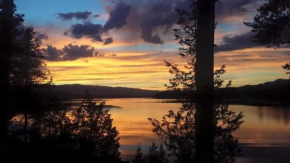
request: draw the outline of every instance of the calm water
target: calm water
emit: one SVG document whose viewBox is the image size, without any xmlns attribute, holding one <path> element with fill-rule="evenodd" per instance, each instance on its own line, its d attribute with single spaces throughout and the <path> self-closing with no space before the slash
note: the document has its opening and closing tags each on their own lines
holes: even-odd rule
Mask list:
<svg viewBox="0 0 290 163">
<path fill-rule="evenodd" d="M 259 162 L 268 163 L 290 163 L 290 108 L 276 107 L 267 107 L 249 106 L 233 105 L 228 108 L 237 112 L 244 112 L 244 122 L 239 130 L 234 133 L 235 137 L 239 138 L 241 148 L 242 147 L 244 156 L 238 159 L 237 163 L 255 163 Z M 152 127 L 147 118 L 155 118 L 159 120 L 170 110 L 178 110 L 182 104 L 176 103 L 164 103 L 165 100 L 145 98 L 125 98 L 123 99 L 105 99 L 107 105 L 110 105 L 110 112 L 114 120 L 114 124 L 120 133 L 120 139 L 122 158 L 125 160 L 132 157 L 135 153 L 138 144 L 141 144 L 144 154 L 147 151 L 153 140 L 158 141 L 158 137 L 152 131 Z"/>
</svg>

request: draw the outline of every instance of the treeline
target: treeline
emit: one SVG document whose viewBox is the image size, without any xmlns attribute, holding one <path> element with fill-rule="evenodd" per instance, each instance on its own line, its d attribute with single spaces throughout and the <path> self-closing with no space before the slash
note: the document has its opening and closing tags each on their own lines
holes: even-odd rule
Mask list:
<svg viewBox="0 0 290 163">
<path fill-rule="evenodd" d="M 95 85 L 87 85 L 74 84 L 70 85 L 57 85 L 55 89 L 62 92 L 66 92 L 70 94 L 74 98 L 83 98 L 85 94 L 84 90 L 89 90 L 91 95 L 95 98 L 124 98 L 149 97 L 153 97 L 155 93 L 159 92 L 158 91 L 146 90 L 138 89 L 134 88 L 118 87 L 101 86 Z"/>
<path fill-rule="evenodd" d="M 40 47 L 43 39 L 48 37 L 44 34 L 39 33 L 29 26 L 25 26 L 24 19 L 24 15 L 16 13 L 16 6 L 12 0 L 0 0 L 0 117 L 0 162 L 19 163 L 35 163 L 66 162 L 77 163 L 82 162 L 115 163 L 122 162 L 119 150 L 119 133 L 114 125 L 108 110 L 103 109 L 105 103 L 98 104 L 92 101 L 92 97 L 87 93 L 79 107 L 76 109 L 72 109 L 70 94 L 56 90 L 53 82 L 53 78 L 48 79 L 50 74 L 45 63 L 45 56 L 43 51 Z"/>
<path fill-rule="evenodd" d="M 232 104 L 256 105 L 264 105 L 285 106 L 289 106 L 290 104 L 289 98 L 290 96 L 290 80 L 288 80 L 278 79 L 278 80 L 271 82 L 267 82 L 262 84 L 254 85 L 248 85 L 240 87 L 236 87 L 222 88 L 215 90 L 217 95 L 218 94 L 222 94 L 224 97 L 225 102 Z M 184 91 L 177 90 L 165 91 L 154 94 L 154 98 L 176 99 L 180 100 L 185 99 L 182 97 L 186 97 L 186 94 L 189 94 Z"/>
</svg>

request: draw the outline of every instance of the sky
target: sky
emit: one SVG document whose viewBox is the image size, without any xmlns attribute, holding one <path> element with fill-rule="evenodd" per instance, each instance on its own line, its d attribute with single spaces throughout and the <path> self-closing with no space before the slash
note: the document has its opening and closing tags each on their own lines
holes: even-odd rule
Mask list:
<svg viewBox="0 0 290 163">
<path fill-rule="evenodd" d="M 65 84 L 80 84 L 129 87 L 156 90 L 164 90 L 169 78 L 173 77 L 164 64 L 164 60 L 181 65 L 187 61 L 178 55 L 178 50 L 181 46 L 174 37 L 173 28 L 178 28 L 175 8 L 188 8 L 188 0 L 14 0 L 17 7 L 17 13 L 25 14 L 24 26 L 31 26 L 39 33 L 42 40 L 41 47 L 46 56 L 47 67 L 50 71 L 49 76 L 53 76 L 53 80 L 56 85 Z M 215 44 L 219 45 L 215 49 L 215 69 L 225 64 L 227 68 L 223 79 L 233 81 L 233 87 L 251 84 L 257 84 L 275 80 L 279 78 L 286 79 L 288 78 L 281 66 L 289 61 L 290 57 L 289 49 L 285 48 L 274 49 L 261 47 L 251 41 L 251 29 L 242 23 L 252 21 L 258 7 L 263 3 L 259 0 L 221 0 L 216 5 L 216 20 L 218 24 L 215 33 Z"/>
</svg>

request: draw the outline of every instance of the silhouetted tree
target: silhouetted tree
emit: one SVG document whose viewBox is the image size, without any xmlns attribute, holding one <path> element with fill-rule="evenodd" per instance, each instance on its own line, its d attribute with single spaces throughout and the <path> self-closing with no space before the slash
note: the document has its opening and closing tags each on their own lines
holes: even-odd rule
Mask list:
<svg viewBox="0 0 290 163">
<path fill-rule="evenodd" d="M 214 81 L 213 77 L 214 63 L 214 41 L 215 19 L 215 6 L 216 0 L 210 0 L 206 1 L 202 0 L 197 0 L 197 17 L 196 40 L 196 57 L 195 70 L 196 98 L 196 114 L 195 118 L 196 128 L 196 159 L 198 163 L 214 163 L 213 153 L 214 141 L 213 135 L 214 129 Z"/>
<path fill-rule="evenodd" d="M 159 162 L 161 161 L 158 159 L 158 145 L 156 145 L 154 141 L 153 141 L 151 146 L 149 147 L 147 159 L 148 159 L 148 163 L 152 163 Z"/>
<path fill-rule="evenodd" d="M 25 123 L 24 121 L 25 137 L 25 141 L 28 142 L 27 136 L 28 132 L 27 134 L 28 117 L 33 111 L 37 109 L 41 109 L 42 108 L 32 107 L 31 104 L 35 104 L 36 101 L 40 102 L 41 99 L 33 95 L 37 94 L 36 89 L 37 85 L 42 84 L 46 78 L 46 70 L 44 64 L 44 56 L 40 53 L 39 44 L 39 40 L 37 39 L 36 32 L 34 32 L 32 27 L 29 27 L 20 31 L 17 39 L 16 40 L 18 47 L 19 52 L 17 52 L 12 56 L 11 61 L 11 83 L 19 96 L 13 100 L 16 101 L 21 101 L 21 104 L 17 106 L 24 115 Z"/>
<path fill-rule="evenodd" d="M 174 29 L 176 38 L 182 46 L 180 49 L 180 55 L 183 57 L 188 59 L 187 65 L 185 67 L 185 71 L 180 69 L 175 65 L 166 62 L 167 66 L 170 67 L 170 73 L 174 74 L 176 78 L 170 79 L 170 84 L 169 88 L 186 90 L 190 94 L 186 100 L 192 102 L 194 96 L 196 103 L 196 130 L 195 135 L 197 140 L 195 146 L 197 157 L 197 162 L 213 162 L 213 137 L 212 137 L 214 129 L 214 81 L 213 77 L 214 55 L 214 41 L 215 19 L 215 6 L 216 0 L 210 0 L 206 1 L 200 0 L 190 0 L 191 4 L 190 11 L 179 9 L 176 10 L 179 17 L 178 25 L 180 26 L 180 29 Z M 193 91 L 197 91 L 194 94 Z"/>
<path fill-rule="evenodd" d="M 11 63 L 12 64 L 11 73 L 11 83 L 14 85 L 26 87 L 30 87 L 39 84 L 43 83 L 47 78 L 46 76 L 47 74 L 47 70 L 45 69 L 44 56 L 41 52 L 39 43 L 40 41 L 37 37 L 37 32 L 34 31 L 32 27 L 28 27 L 25 29 L 23 29 L 19 31 L 19 35 L 17 41 L 19 52 L 13 55 Z"/>
<path fill-rule="evenodd" d="M 286 74 L 290 74 L 290 62 L 282 66 L 286 71 Z M 289 78 L 290 80 L 290 75 Z"/>
<path fill-rule="evenodd" d="M 253 39 L 255 39 L 253 41 L 258 43 L 260 45 L 268 47 L 274 46 L 275 47 L 280 47 L 280 45 L 289 44 L 290 42 L 290 8 L 290 4 L 289 0 L 269 0 L 258 9 L 258 13 L 254 18 L 254 22 L 248 22 L 244 24 L 252 28 L 252 32 L 256 33 Z"/>
<path fill-rule="evenodd" d="M 251 27 L 254 34 L 253 41 L 263 46 L 269 47 L 274 46 L 272 47 L 277 48 L 285 44 L 290 44 L 290 1 L 288 0 L 269 0 L 258 9 L 258 13 L 254 18 L 254 22 L 249 22 L 245 23 L 245 25 Z M 287 65 L 289 64 L 287 64 L 282 67 L 287 70 Z"/>
<path fill-rule="evenodd" d="M 112 126 L 112 120 L 108 110 L 104 110 L 103 108 L 105 104 L 104 102 L 99 105 L 92 101 L 92 97 L 87 93 L 87 94 L 80 107 L 80 108 L 73 110 L 66 106 L 62 109 L 56 109 L 48 112 L 45 117 L 41 120 L 40 124 L 41 130 L 41 135 L 44 135 L 44 140 L 48 142 L 48 144 L 55 146 L 57 148 L 64 150 L 76 150 L 83 153 L 89 154 L 95 157 L 100 158 L 110 159 L 112 163 L 120 161 L 119 142 L 118 132 L 115 127 Z"/>
<path fill-rule="evenodd" d="M 140 144 L 137 149 L 136 154 L 132 160 L 132 163 L 145 163 L 145 158 L 144 160 L 142 150 L 140 146 Z"/>
<path fill-rule="evenodd" d="M 162 144 L 159 145 L 159 151 L 158 149 L 158 145 L 156 145 L 154 141 L 153 141 L 151 146 L 149 147 L 148 154 L 146 158 L 147 158 L 147 163 L 158 163 L 156 162 L 163 163 L 167 163 L 168 161 L 166 157 L 165 156 L 165 150 L 164 152 Z"/>
<path fill-rule="evenodd" d="M 163 143 L 162 142 L 159 146 L 159 153 L 158 157 L 161 163 L 168 163 L 169 162 L 166 156 L 166 152 L 163 147 Z"/>
<path fill-rule="evenodd" d="M 149 118 L 149 119 L 154 127 L 153 131 L 163 140 L 169 152 L 176 157 L 176 163 L 189 163 L 197 161 L 196 148 L 196 141 L 199 141 L 196 137 L 196 116 L 198 116 L 196 113 L 196 104 L 192 101 L 185 101 L 179 111 L 169 111 L 168 114 L 163 117 L 161 121 L 154 119 Z M 233 163 L 236 159 L 241 153 L 240 149 L 238 145 L 238 139 L 234 138 L 232 134 L 235 130 L 237 130 L 242 123 L 243 113 L 236 113 L 228 109 L 228 105 L 223 102 L 223 98 L 221 93 L 219 93 L 219 98 L 216 99 L 214 111 L 214 125 L 213 140 L 214 144 L 213 149 L 213 157 L 215 163 Z M 214 72 L 215 78 L 214 82 L 216 89 L 221 88 L 224 82 L 221 77 L 225 72 L 225 66 L 223 66 L 219 69 Z M 225 86 L 228 87 L 231 85 L 231 81 Z"/>
<path fill-rule="evenodd" d="M 161 143 L 159 146 L 155 144 L 154 140 L 148 150 L 148 155 L 145 156 L 145 158 L 143 158 L 143 152 L 142 154 L 140 145 L 138 146 L 135 157 L 132 159 L 132 163 L 165 163 L 169 163 L 169 162 L 166 156 L 166 152 L 163 148 L 163 144 Z"/>
<path fill-rule="evenodd" d="M 10 61 L 13 45 L 12 47 L 13 41 L 13 25 L 14 5 L 13 0 L 3 0 L 1 1 L 0 2 L 0 35 L 0 68 L 0 93 L 1 99 L 0 103 L 1 107 L 0 120 L 0 139 L 2 140 L 6 138 L 7 136 L 7 114 L 9 105 L 8 102 L 9 83 L 10 79 Z"/>
<path fill-rule="evenodd" d="M 43 82 L 46 78 L 46 71 L 44 67 L 43 55 L 39 52 L 39 41 L 36 32 L 34 32 L 32 27 L 23 27 L 23 15 L 19 14 L 15 14 L 16 8 L 12 0 L 2 0 L 0 7 L 0 16 L 1 48 L 0 52 L 1 56 L 1 74 L 1 88 L 1 95 L 7 99 L 0 101 L 4 101 L 3 109 L 6 109 L 6 113 L 0 115 L 6 116 L 0 119 L 5 120 L 6 126 L 10 118 L 20 111 L 24 114 L 25 120 L 24 124 L 26 141 L 27 141 L 27 134 L 28 114 L 31 110 L 36 103 L 40 103 L 41 100 L 35 91 L 34 86 Z M 6 74 L 6 77 L 2 76 Z M 19 106 L 16 106 L 17 102 Z"/>
<path fill-rule="evenodd" d="M 108 157 L 119 159 L 120 154 L 118 150 L 120 146 L 118 140 L 119 142 L 118 134 L 120 133 L 115 129 L 117 128 L 112 126 L 112 121 L 111 116 L 108 112 L 110 111 L 103 109 L 105 102 L 103 102 L 99 105 L 92 101 L 92 97 L 88 93 L 85 99 L 82 103 L 81 108 L 74 111 L 72 115 L 75 117 L 73 124 L 78 127 L 77 130 L 79 139 L 80 139 L 85 143 L 80 146 L 82 150 L 90 152 L 97 155 L 97 156 Z"/>
</svg>

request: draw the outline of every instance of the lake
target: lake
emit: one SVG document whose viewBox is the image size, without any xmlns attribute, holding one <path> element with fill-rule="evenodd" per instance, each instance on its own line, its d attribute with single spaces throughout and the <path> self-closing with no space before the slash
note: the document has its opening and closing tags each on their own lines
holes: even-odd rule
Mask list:
<svg viewBox="0 0 290 163">
<path fill-rule="evenodd" d="M 238 138 L 243 151 L 243 156 L 238 158 L 237 163 L 289 163 L 290 157 L 290 108 L 277 107 L 230 105 L 228 109 L 237 112 L 243 112 L 245 117 L 243 118 L 244 122 L 239 130 L 234 133 L 234 136 Z M 181 103 L 169 103 L 162 99 L 142 98 L 113 98 L 111 99 L 103 99 L 109 107 L 111 115 L 114 120 L 113 122 L 119 132 L 121 148 L 120 149 L 123 160 L 130 159 L 135 153 L 138 146 L 140 143 L 144 154 L 146 153 L 153 140 L 157 143 L 159 140 L 155 133 L 152 132 L 152 126 L 148 119 L 149 118 L 155 118 L 159 120 L 170 110 L 177 110 L 181 107 Z M 99 101 L 101 99 L 94 99 Z"/>
</svg>

